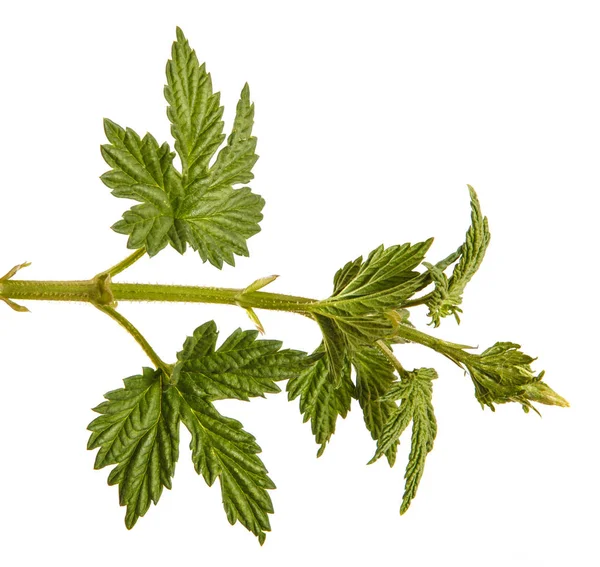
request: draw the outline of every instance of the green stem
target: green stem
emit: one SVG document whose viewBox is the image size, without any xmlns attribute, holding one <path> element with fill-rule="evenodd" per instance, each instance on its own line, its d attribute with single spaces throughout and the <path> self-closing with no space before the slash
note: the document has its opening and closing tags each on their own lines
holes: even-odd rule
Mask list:
<svg viewBox="0 0 600 567">
<path fill-rule="evenodd" d="M 69 301 L 90 302 L 102 305 L 110 304 L 114 301 L 178 302 L 222 304 L 235 305 L 245 308 L 253 308 L 304 313 L 311 311 L 312 305 L 317 303 L 315 299 L 258 291 L 246 292 L 242 289 L 174 285 L 119 283 L 107 282 L 107 273 L 103 273 L 89 281 L 42 281 L 8 280 L 0 283 L 0 296 L 7 298 L 26 300 Z"/>
<path fill-rule="evenodd" d="M 100 273 L 104 274 L 108 274 L 111 278 L 125 270 L 146 254 L 146 250 L 145 247 L 142 247 L 120 262 L 114 266 L 103 272 Z"/>
<path fill-rule="evenodd" d="M 0 282 L 0 295 L 6 298 L 17 298 L 27 300 L 65 301 L 78 302 L 94 302 L 99 300 L 98 283 L 93 280 L 59 281 L 40 281 L 18 280 L 9 280 Z"/>
<path fill-rule="evenodd" d="M 407 325 L 401 324 L 397 328 L 397 334 L 398 336 L 411 342 L 417 343 L 432 349 L 444 355 L 460 366 L 474 356 L 463 349 L 472 349 L 476 347 L 448 342 L 434 337 Z"/>
<path fill-rule="evenodd" d="M 405 301 L 402 305 L 403 308 L 408 308 L 425 304 L 429 301 L 433 295 L 433 292 L 419 298 L 417 298 L 410 300 Z"/>
<path fill-rule="evenodd" d="M 172 372 L 172 367 L 163 361 L 158 355 L 136 327 L 126 318 L 112 307 L 93 303 L 93 305 L 106 314 L 122 326 L 136 341 L 142 348 L 154 365 L 158 368 L 164 371 L 167 376 L 170 376 Z"/>
<path fill-rule="evenodd" d="M 144 254 L 138 251 L 106 272 L 100 274 L 91 280 L 83 281 L 43 281 L 5 280 L 0 283 L 0 297 L 7 299 L 25 300 L 75 301 L 92 303 L 118 321 L 135 337 L 154 362 L 160 360 L 140 334 L 113 309 L 117 301 L 180 302 L 235 305 L 247 309 L 264 309 L 291 312 L 309 315 L 320 302 L 309 298 L 258 291 L 247 292 L 243 289 L 156 284 L 112 283 L 110 277 L 111 273 L 118 273 L 132 264 Z M 400 324 L 397 328 L 398 336 L 409 341 L 421 344 L 443 354 L 459 365 L 469 360 L 472 356 L 463 349 L 475 348 L 438 339 L 405 324 Z M 399 363 L 392 360 L 393 352 L 384 344 L 389 353 L 379 345 L 379 347 L 401 373 Z"/>
<path fill-rule="evenodd" d="M 388 359 L 397 371 L 400 377 L 403 379 L 408 377 L 408 372 L 404 368 L 400 362 L 396 357 L 393 352 L 383 340 L 378 340 L 376 343 L 377 346 L 381 351 Z"/>
</svg>

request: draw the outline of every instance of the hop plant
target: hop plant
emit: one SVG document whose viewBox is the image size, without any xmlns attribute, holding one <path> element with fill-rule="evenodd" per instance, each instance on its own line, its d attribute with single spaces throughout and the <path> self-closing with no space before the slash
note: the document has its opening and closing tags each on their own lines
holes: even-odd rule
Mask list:
<svg viewBox="0 0 600 567">
<path fill-rule="evenodd" d="M 109 168 L 100 178 L 116 197 L 135 202 L 111 228 L 127 237 L 126 246 L 133 252 L 121 262 L 85 281 L 15 280 L 15 275 L 29 263 L 16 266 L 0 279 L 0 299 L 15 311 L 27 311 L 21 300 L 76 301 L 91 304 L 121 325 L 148 355 L 151 365 L 104 395 L 104 401 L 93 410 L 99 415 L 90 423 L 88 449 L 96 451 L 95 469 L 111 467 L 107 483 L 118 486 L 119 503 L 126 508 L 125 525 L 131 529 L 171 485 L 179 455 L 181 424 L 191 433 L 191 460 L 196 471 L 210 487 L 219 482 L 225 514 L 231 525 L 239 521 L 263 543 L 270 526 L 272 481 L 260 456 L 261 450 L 254 437 L 237 420 L 222 414 L 214 403 L 224 399 L 248 400 L 280 392 L 283 381 L 290 401 L 298 399 L 301 414 L 310 424 L 321 457 L 339 422 L 357 402 L 376 448 L 371 463 L 384 456 L 391 467 L 395 465 L 399 440 L 411 424 L 411 445 L 400 512 L 405 514 L 417 492 L 428 454 L 433 448 L 438 426 L 432 402 L 433 386 L 439 375 L 433 368 L 404 369 L 396 353 L 404 342 L 420 343 L 451 359 L 472 377 L 477 401 L 493 410 L 496 404 L 519 403 L 527 413 L 537 403 L 564 407 L 569 404 L 543 381 L 544 371 L 537 374 L 530 368 L 535 359 L 522 352 L 516 343 L 499 342 L 478 355 L 472 348 L 438 339 L 415 328 L 410 321 L 411 308 L 426 306 L 435 328 L 450 314 L 459 320 L 464 290 L 482 263 L 491 237 L 475 191 L 470 185 L 471 222 L 462 246 L 435 264 L 424 260 L 433 240 L 377 248 L 367 255 L 348 262 L 335 273 L 331 296 L 320 300 L 263 291 L 277 276 L 262 277 L 242 289 L 114 282 L 114 278 L 145 255 L 156 256 L 169 245 L 183 255 L 190 248 L 215 268 L 235 264 L 235 256 L 248 256 L 247 240 L 259 231 L 264 200 L 247 186 L 253 179 L 257 140 L 253 135 L 254 108 L 247 83 L 242 89 L 231 131 L 226 141 L 219 93 L 213 91 L 211 76 L 199 60 L 179 28 L 167 68 L 165 94 L 175 151 L 149 134 L 141 135 L 108 119 L 103 123 L 107 141 L 100 150 Z M 257 330 L 237 330 L 220 342 L 215 321 L 202 322 L 186 339 L 174 362 L 163 361 L 139 330 L 117 310 L 119 301 L 201 302 L 234 305 L 246 311 Z M 256 309 L 286 310 L 312 319 L 319 328 L 323 338 L 311 354 L 285 348 L 280 341 L 259 338 L 264 331 Z"/>
</svg>

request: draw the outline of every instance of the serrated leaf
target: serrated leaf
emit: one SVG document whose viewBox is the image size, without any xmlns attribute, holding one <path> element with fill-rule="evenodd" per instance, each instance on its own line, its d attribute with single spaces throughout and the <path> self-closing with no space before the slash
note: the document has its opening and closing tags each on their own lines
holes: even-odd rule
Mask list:
<svg viewBox="0 0 600 567">
<path fill-rule="evenodd" d="M 209 161 L 224 140 L 222 115 L 223 108 L 220 104 L 220 93 L 213 93 L 211 76 L 206 71 L 204 64 L 200 65 L 194 50 L 190 46 L 181 29 L 177 27 L 176 34 L 177 39 L 172 45 L 172 58 L 168 61 L 166 70 L 167 84 L 163 92 L 168 103 L 167 114 L 172 125 L 171 132 L 176 141 L 175 146 L 182 163 L 182 172 L 186 189 L 207 177 Z"/>
<path fill-rule="evenodd" d="M 353 352 L 352 363 L 356 372 L 356 396 L 363 412 L 365 424 L 375 442 L 380 438 L 384 427 L 392 413 L 396 411 L 396 405 L 393 401 L 381 399 L 389 390 L 396 379 L 394 368 L 383 354 L 377 349 L 373 347 L 364 347 Z M 391 467 L 395 464 L 397 444 L 393 443 L 384 452 Z"/>
<path fill-rule="evenodd" d="M 129 235 L 127 246 L 130 249 L 138 249 L 145 246 L 150 256 L 154 256 L 161 250 L 166 247 L 169 242 L 169 234 L 173 225 L 174 219 L 170 216 L 165 216 L 158 208 L 151 204 L 147 203 L 135 206 L 123 214 L 123 218 L 111 227 L 117 233 Z"/>
<path fill-rule="evenodd" d="M 145 367 L 142 375 L 134 376 L 124 380 L 125 388 L 105 393 L 106 401 L 93 409 L 101 415 L 89 424 L 88 429 L 92 432 L 88 444 L 88 449 L 99 448 L 94 467 L 99 469 L 109 465 L 117 465 L 110 473 L 108 479 L 109 485 L 119 484 L 119 503 L 127 508 L 125 522 L 128 529 L 132 528 L 140 517 L 144 516 L 152 502 L 157 503 L 164 487 L 170 489 L 178 456 L 179 437 L 178 416 L 172 389 L 163 390 L 162 372 Z"/>
<path fill-rule="evenodd" d="M 339 387 L 336 388 L 330 374 L 328 362 L 326 357 L 322 357 L 296 377 L 290 379 L 287 386 L 289 401 L 300 397 L 300 410 L 303 415 L 303 421 L 311 421 L 311 429 L 316 441 L 320 446 L 317 457 L 322 455 L 328 442 L 335 431 L 337 419 L 339 417 L 345 418 L 351 406 L 351 400 L 354 395 L 354 386 L 350 378 L 350 364 L 346 364 L 343 370 Z M 324 353 L 326 347 L 322 344 L 315 352 L 317 356 Z"/>
<path fill-rule="evenodd" d="M 250 99 L 249 85 L 246 83 L 243 88 L 237 106 L 232 132 L 228 139 L 227 145 L 219 152 L 215 163 L 210 171 L 209 184 L 210 188 L 225 187 L 230 187 L 236 184 L 242 184 L 250 182 L 254 177 L 252 169 L 258 158 L 255 152 L 257 140 L 252 135 L 254 119 L 254 105 Z"/>
<path fill-rule="evenodd" d="M 234 266 L 234 255 L 249 256 L 246 240 L 260 231 L 259 223 L 263 217 L 261 211 L 264 206 L 264 200 L 246 187 L 239 189 L 225 188 L 205 194 L 194 200 L 193 205 L 188 199 L 185 209 L 180 208 L 177 218 L 181 224 L 181 234 L 192 248 L 198 252 L 203 261 L 208 261 L 220 269 L 224 262 Z"/>
<path fill-rule="evenodd" d="M 273 513 L 273 506 L 267 490 L 276 488 L 274 484 L 267 475 L 267 470 L 257 454 L 261 451 L 253 436 L 246 432 L 238 421 L 222 416 L 209 401 L 202 397 L 195 395 L 195 391 L 186 389 L 185 384 L 179 382 L 177 387 L 181 395 L 180 410 L 181 419 L 192 435 L 190 447 L 192 451 L 192 458 L 196 471 L 203 476 L 208 485 L 212 486 L 217 478 L 220 482 L 223 504 L 228 520 L 232 524 L 238 521 L 257 536 L 262 546 L 266 536 L 265 532 L 270 531 L 269 514 Z"/>
<path fill-rule="evenodd" d="M 437 426 L 432 403 L 432 380 L 437 378 L 437 374 L 434 369 L 421 368 L 406 374 L 401 381 L 393 385 L 380 400 L 389 401 L 400 400 L 400 404 L 390 415 L 381 433 L 376 453 L 371 462 L 378 459 L 392 447 L 396 446 L 400 437 L 412 421 L 411 449 L 405 475 L 405 488 L 399 514 L 404 514 L 408 509 L 412 500 L 416 495 L 419 483 L 422 477 L 427 454 L 432 450 L 437 431 Z"/>
<path fill-rule="evenodd" d="M 102 155 L 112 169 L 102 176 L 103 182 L 111 188 L 115 196 L 139 201 L 144 204 L 133 207 L 112 227 L 116 232 L 129 235 L 128 247 L 134 249 L 146 247 L 150 255 L 155 255 L 168 244 L 183 254 L 189 244 L 202 258 L 220 269 L 224 262 L 234 266 L 235 256 L 248 256 L 247 239 L 259 232 L 264 200 L 247 187 L 235 188 L 239 184 L 249 182 L 253 177 L 252 168 L 258 157 L 255 153 L 256 138 L 252 136 L 254 109 L 248 86 L 244 86 L 238 104 L 232 132 L 225 147 L 218 153 L 214 164 L 209 164 L 224 139 L 221 107 L 218 93 L 213 93 L 211 78 L 178 27 L 171 58 L 168 63 L 165 96 L 169 105 L 167 112 L 182 168 L 181 174 L 173 166 L 174 155 L 167 144 L 159 145 L 149 133 L 142 140 L 132 129 L 124 129 L 111 121 L 105 120 L 105 132 L 110 143 L 102 146 Z"/>
<path fill-rule="evenodd" d="M 460 323 L 459 315 L 462 311 L 459 306 L 462 302 L 462 295 L 466 286 L 480 266 L 485 255 L 490 239 L 487 217 L 483 217 L 477 196 L 473 188 L 468 184 L 471 201 L 471 224 L 466 234 L 465 242 L 460 249 L 460 258 L 453 271 L 452 275 L 449 279 L 444 273 L 445 266 L 434 266 L 426 264 L 431 276 L 432 280 L 436 287 L 427 304 L 429 308 L 429 314 L 434 325 L 439 326 L 441 319 L 451 314 L 455 316 L 456 320 Z"/>
<path fill-rule="evenodd" d="M 344 316 L 356 316 L 368 313 L 379 313 L 400 307 L 401 303 L 415 292 L 415 282 L 419 281 L 420 273 L 414 271 L 421 263 L 433 240 L 433 239 L 412 245 L 408 244 L 398 245 L 385 248 L 381 246 L 371 252 L 364 262 L 360 258 L 348 264 L 335 275 L 334 282 L 334 294 L 326 300 L 318 303 L 320 312 Z"/>
<path fill-rule="evenodd" d="M 321 329 L 330 375 L 336 386 L 340 383 L 341 370 L 353 351 L 374 344 L 378 339 L 393 340 L 398 322 L 398 312 L 402 302 L 412 295 L 421 284 L 422 274 L 413 270 L 421 263 L 426 252 L 432 243 L 432 239 L 415 245 L 405 244 L 385 248 L 381 246 L 374 250 L 363 263 L 362 256 L 347 264 L 335 274 L 333 293 L 329 298 L 311 305 L 311 312 Z"/>
<path fill-rule="evenodd" d="M 266 393 L 276 393 L 281 390 L 275 382 L 296 376 L 311 362 L 304 352 L 286 349 L 281 351 L 282 342 L 273 340 L 257 340 L 258 332 L 254 330 L 244 331 L 239 329 L 233 332 L 217 350 L 216 345 L 218 334 L 215 323 L 211 321 L 197 328 L 191 337 L 187 337 L 182 351 L 177 354 L 178 361 L 174 371 L 174 378 L 177 382 L 177 386 L 209 400 L 228 399 L 248 400 L 252 397 L 264 397 Z"/>
</svg>

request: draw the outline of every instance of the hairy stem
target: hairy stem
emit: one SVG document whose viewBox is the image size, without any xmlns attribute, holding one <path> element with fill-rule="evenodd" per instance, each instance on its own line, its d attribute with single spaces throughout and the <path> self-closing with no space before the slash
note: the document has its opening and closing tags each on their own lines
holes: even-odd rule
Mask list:
<svg viewBox="0 0 600 567">
<path fill-rule="evenodd" d="M 411 342 L 417 343 L 432 349 L 442 354 L 460 366 L 466 361 L 470 359 L 473 355 L 463 349 L 474 349 L 475 347 L 448 342 L 434 337 L 407 325 L 401 324 L 397 328 L 397 334 L 398 336 Z"/>
<path fill-rule="evenodd" d="M 93 303 L 99 310 L 105 313 L 123 327 L 136 341 L 142 348 L 154 365 L 158 368 L 164 371 L 167 376 L 171 375 L 172 370 L 171 366 L 163 361 L 158 355 L 136 327 L 126 318 L 112 307 L 110 306 Z"/>
<path fill-rule="evenodd" d="M 132 265 L 146 254 L 146 250 L 145 247 L 142 247 L 117 264 L 102 273 L 103 274 L 108 274 L 111 278 L 118 274 L 122 272 Z"/>
<path fill-rule="evenodd" d="M 397 371 L 399 375 L 402 379 L 408 377 L 408 372 L 404 368 L 400 362 L 396 357 L 393 352 L 383 340 L 378 340 L 376 343 L 377 346 L 381 351 L 388 359 Z"/>
<path fill-rule="evenodd" d="M 173 285 L 121 283 L 114 283 L 107 281 L 106 272 L 91 280 L 85 281 L 39 281 L 9 280 L 0 284 L 0 296 L 7 298 L 27 300 L 72 301 L 97 303 L 101 305 L 109 303 L 108 296 L 111 301 L 181 302 L 237 305 L 244 308 L 253 308 L 303 313 L 310 312 L 312 304 L 317 304 L 316 300 L 302 297 L 258 291 L 246 292 L 242 289 Z"/>
<path fill-rule="evenodd" d="M 0 297 L 4 299 L 29 300 L 74 301 L 91 303 L 117 321 L 132 334 L 151 359 L 162 367 L 167 368 L 141 335 L 130 323 L 114 310 L 117 301 L 179 302 L 235 305 L 246 309 L 262 309 L 283 311 L 309 315 L 319 303 L 316 299 L 258 291 L 247 291 L 243 289 L 174 285 L 126 283 L 113 283 L 110 278 L 111 274 L 118 273 L 132 264 L 144 254 L 140 250 L 113 267 L 90 280 L 80 281 L 43 281 L 5 280 L 0 283 Z M 464 350 L 474 348 L 441 340 L 407 325 L 401 324 L 396 328 L 398 336 L 409 341 L 426 346 L 444 355 L 460 366 L 474 356 Z M 402 376 L 407 373 L 387 345 L 380 341 L 376 344 Z"/>
<path fill-rule="evenodd" d="M 402 305 L 403 308 L 408 308 L 412 307 L 426 304 L 433 295 L 433 291 L 425 296 L 405 301 Z"/>
</svg>

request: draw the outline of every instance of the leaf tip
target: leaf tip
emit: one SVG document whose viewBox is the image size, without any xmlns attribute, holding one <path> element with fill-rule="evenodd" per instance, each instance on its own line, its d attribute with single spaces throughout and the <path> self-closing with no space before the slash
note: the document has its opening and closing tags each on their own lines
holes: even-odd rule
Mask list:
<svg viewBox="0 0 600 567">
<path fill-rule="evenodd" d="M 245 82 L 241 92 L 241 98 L 249 103 L 250 99 L 250 88 L 248 82 Z"/>
</svg>

